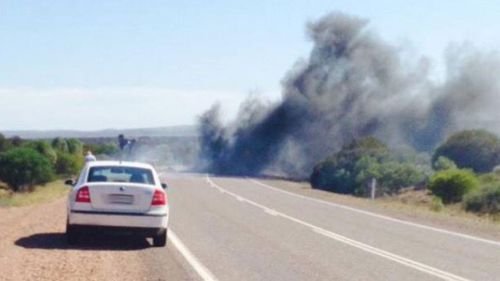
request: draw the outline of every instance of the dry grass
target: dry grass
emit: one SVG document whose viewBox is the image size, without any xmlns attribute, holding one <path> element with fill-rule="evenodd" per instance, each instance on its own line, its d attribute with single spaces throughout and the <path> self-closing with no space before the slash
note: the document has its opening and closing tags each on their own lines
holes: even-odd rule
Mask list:
<svg viewBox="0 0 500 281">
<path fill-rule="evenodd" d="M 8 190 L 4 188 L 0 187 L 0 207 L 16 207 L 37 204 L 50 201 L 54 199 L 60 198 L 68 193 L 70 189 L 66 186 L 62 180 L 58 180 L 47 184 L 46 185 L 36 186 L 32 192 L 15 193 Z"/>
<path fill-rule="evenodd" d="M 415 190 L 405 190 L 398 195 L 377 199 L 377 203 L 387 208 L 413 210 L 432 215 L 432 214 L 443 217 L 458 217 L 469 221 L 486 222 L 490 222 L 500 225 L 500 217 L 491 215 L 480 215 L 475 213 L 467 212 L 464 209 L 462 203 L 450 204 L 451 205 L 436 206 L 436 200 L 433 200 L 433 196 L 428 191 L 422 190 L 417 191 Z"/>
</svg>

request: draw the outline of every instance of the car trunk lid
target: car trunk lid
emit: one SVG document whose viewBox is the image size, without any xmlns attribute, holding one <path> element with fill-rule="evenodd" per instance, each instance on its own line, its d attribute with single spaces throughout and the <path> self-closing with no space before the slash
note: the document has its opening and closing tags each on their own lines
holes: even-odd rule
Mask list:
<svg viewBox="0 0 500 281">
<path fill-rule="evenodd" d="M 127 212 L 140 213 L 147 212 L 150 208 L 154 190 L 154 186 L 144 184 L 122 183 L 94 183 L 88 185 L 90 191 L 91 203 L 92 208 L 99 211 L 106 211 Z"/>
</svg>

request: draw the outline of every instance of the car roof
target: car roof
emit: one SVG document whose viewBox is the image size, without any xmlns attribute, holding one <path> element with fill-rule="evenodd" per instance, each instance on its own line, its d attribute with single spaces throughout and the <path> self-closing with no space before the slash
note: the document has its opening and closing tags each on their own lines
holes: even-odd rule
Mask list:
<svg viewBox="0 0 500 281">
<path fill-rule="evenodd" d="M 152 165 L 145 163 L 140 162 L 120 161 L 90 161 L 92 162 L 87 162 L 88 167 L 98 167 L 107 166 L 128 167 L 141 168 L 148 169 L 153 169 Z"/>
</svg>

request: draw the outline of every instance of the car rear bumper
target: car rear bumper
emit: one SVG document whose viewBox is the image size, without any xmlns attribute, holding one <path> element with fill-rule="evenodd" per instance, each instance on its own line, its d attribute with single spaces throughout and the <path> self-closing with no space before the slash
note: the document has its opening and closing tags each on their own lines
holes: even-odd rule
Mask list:
<svg viewBox="0 0 500 281">
<path fill-rule="evenodd" d="M 82 228 L 86 226 L 90 228 L 108 227 L 115 228 L 129 228 L 133 229 L 137 228 L 141 229 L 145 228 L 156 229 L 166 229 L 168 224 L 168 214 L 138 214 L 118 213 L 100 212 L 78 211 L 71 211 L 68 216 L 68 223 Z"/>
<path fill-rule="evenodd" d="M 73 231 L 80 233 L 99 233 L 112 234 L 135 235 L 151 237 L 156 236 L 161 234 L 168 230 L 165 228 L 161 228 L 139 227 L 125 227 L 113 226 L 91 225 L 85 225 L 73 224 L 71 226 Z"/>
</svg>

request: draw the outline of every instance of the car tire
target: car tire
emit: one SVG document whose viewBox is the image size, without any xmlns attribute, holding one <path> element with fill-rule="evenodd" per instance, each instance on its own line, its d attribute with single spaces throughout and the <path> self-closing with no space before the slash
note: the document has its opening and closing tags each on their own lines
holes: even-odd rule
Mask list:
<svg viewBox="0 0 500 281">
<path fill-rule="evenodd" d="M 158 247 L 163 247 L 166 245 L 167 239 L 167 230 L 163 231 L 159 234 L 153 237 L 153 246 Z"/>
<path fill-rule="evenodd" d="M 69 245 L 73 245 L 77 244 L 78 240 L 78 234 L 76 230 L 67 222 L 66 225 L 66 240 Z"/>
</svg>

